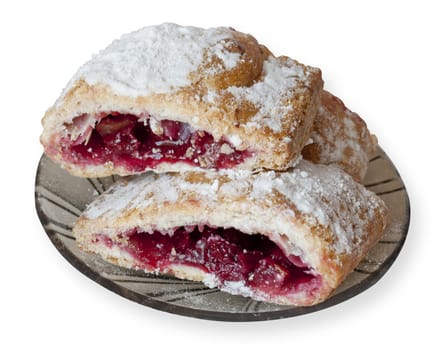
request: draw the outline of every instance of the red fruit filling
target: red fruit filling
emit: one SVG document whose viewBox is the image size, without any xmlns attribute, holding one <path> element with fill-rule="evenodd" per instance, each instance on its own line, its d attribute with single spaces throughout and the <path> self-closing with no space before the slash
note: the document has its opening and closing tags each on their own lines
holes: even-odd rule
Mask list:
<svg viewBox="0 0 440 350">
<path fill-rule="evenodd" d="M 240 282 L 251 290 L 264 293 L 269 296 L 277 296 L 290 294 L 296 292 L 304 292 L 311 296 L 320 287 L 321 279 L 297 256 L 291 255 L 287 257 L 278 246 L 265 236 L 259 234 L 249 235 L 234 229 L 213 228 L 206 226 L 202 228 L 177 228 L 173 235 L 163 234 L 156 231 L 151 234 L 134 230 L 124 234 L 128 242 L 123 245 L 118 243 L 119 247 L 127 252 L 135 259 L 137 266 L 142 269 L 160 271 L 165 272 L 170 265 L 183 265 L 196 267 L 214 275 L 220 287 L 224 286 L 229 282 Z M 110 247 L 114 244 L 107 236 L 97 235 L 95 240 Z"/>
<path fill-rule="evenodd" d="M 141 172 L 148 168 L 153 169 L 161 163 L 169 163 L 184 162 L 190 165 L 206 168 L 231 168 L 242 162 L 251 155 L 250 151 L 238 151 L 227 141 L 223 139 L 215 142 L 212 135 L 204 131 L 193 130 L 187 123 L 169 120 L 156 121 L 149 118 L 138 118 L 137 116 L 113 112 L 100 119 L 94 129 L 90 127 L 75 140 L 70 139 L 71 135 L 62 139 L 62 154 L 64 159 L 75 164 L 87 165 L 91 164 L 98 165 L 111 162 L 116 166 L 121 166 L 131 172 Z M 72 124 L 67 127 L 70 131 L 89 117 L 85 115 L 75 118 Z"/>
</svg>

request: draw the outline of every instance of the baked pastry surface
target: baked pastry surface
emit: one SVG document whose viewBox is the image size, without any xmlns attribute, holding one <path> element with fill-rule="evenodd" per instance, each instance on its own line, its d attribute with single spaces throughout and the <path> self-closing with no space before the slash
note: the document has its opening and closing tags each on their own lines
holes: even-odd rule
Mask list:
<svg viewBox="0 0 440 350">
<path fill-rule="evenodd" d="M 377 138 L 369 132 L 366 124 L 359 115 L 349 110 L 340 99 L 324 89 L 321 95 L 321 100 L 314 123 L 313 131 L 311 137 L 312 143 L 306 145 L 302 151 L 303 158 L 318 164 L 334 164 L 338 166 L 353 177 L 357 181 L 361 183 L 366 173 L 369 161 L 375 154 L 377 147 Z"/>
<path fill-rule="evenodd" d="M 79 176 L 98 177 L 112 174 L 127 175 L 152 170 L 159 172 L 188 170 L 196 168 L 285 169 L 295 164 L 310 135 L 323 83 L 319 69 L 309 67 L 287 57 L 275 57 L 252 37 L 229 28 L 202 29 L 166 23 L 158 26 L 148 27 L 121 37 L 82 66 L 68 84 L 57 101 L 46 113 L 42 121 L 44 129 L 41 138 L 46 154 L 73 174 Z"/>
<path fill-rule="evenodd" d="M 176 174 L 161 174 L 147 173 L 129 180 L 124 179 L 95 200 L 77 221 L 73 231 L 79 245 L 84 250 L 100 254 L 105 259 L 123 267 L 141 269 L 149 272 L 170 274 L 180 278 L 204 282 L 209 287 L 218 287 L 225 291 L 279 304 L 310 305 L 325 300 L 355 267 L 382 235 L 388 219 L 388 212 L 383 201 L 335 166 L 318 165 L 301 160 L 296 167 L 286 172 L 267 171 L 255 174 L 242 171 L 205 171 Z"/>
</svg>

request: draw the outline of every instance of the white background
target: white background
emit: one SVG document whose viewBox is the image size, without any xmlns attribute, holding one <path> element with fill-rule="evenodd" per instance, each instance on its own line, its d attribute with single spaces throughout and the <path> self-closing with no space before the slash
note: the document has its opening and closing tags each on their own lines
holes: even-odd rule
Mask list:
<svg viewBox="0 0 440 350">
<path fill-rule="evenodd" d="M 93 2 L 76 0 L 49 4 L 43 1 L 1 2 L 0 9 L 0 83 L 1 198 L 4 205 L 1 214 L 0 348 L 104 348 L 109 349 L 172 348 L 204 348 L 225 349 L 243 347 L 256 349 L 311 348 L 357 348 L 438 345 L 439 275 L 438 181 L 436 168 L 439 158 L 439 53 L 440 13 L 433 2 L 397 2 L 281 1 L 150 1 Z M 79 66 L 93 54 L 123 33 L 166 21 L 206 27 L 224 25 L 252 34 L 278 55 L 285 54 L 322 69 L 326 87 L 364 118 L 400 171 L 409 191 L 412 207 L 412 218 L 408 239 L 398 259 L 386 275 L 374 286 L 357 297 L 320 312 L 283 320 L 240 324 L 199 320 L 165 313 L 136 304 L 108 291 L 76 271 L 54 248 L 40 225 L 34 207 L 33 184 L 38 161 L 43 151 L 38 141 L 41 117 Z"/>
</svg>

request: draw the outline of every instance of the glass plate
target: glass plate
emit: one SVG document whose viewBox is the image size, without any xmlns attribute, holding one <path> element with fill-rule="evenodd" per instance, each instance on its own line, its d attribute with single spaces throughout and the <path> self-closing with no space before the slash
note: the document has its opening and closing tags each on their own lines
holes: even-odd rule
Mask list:
<svg viewBox="0 0 440 350">
<path fill-rule="evenodd" d="M 344 301 L 360 293 L 375 284 L 391 266 L 403 246 L 408 230 L 410 215 L 409 199 L 404 184 L 392 162 L 383 151 L 379 150 L 378 154 L 370 160 L 369 170 L 364 182 L 367 187 L 384 199 L 391 211 L 391 223 L 380 241 L 334 293 L 331 297 L 324 302 L 310 307 L 301 307 L 283 306 L 266 303 L 239 296 L 233 296 L 215 289 L 211 289 L 198 282 L 184 281 L 170 277 L 158 276 L 116 267 L 102 260 L 97 255 L 85 253 L 78 249 L 71 231 L 76 220 L 88 203 L 105 190 L 116 180 L 114 176 L 96 179 L 73 177 L 44 155 L 40 161 L 36 177 L 35 190 L 36 208 L 41 222 L 49 238 L 61 254 L 78 270 L 101 285 L 126 298 L 147 306 L 173 313 L 205 319 L 229 321 L 250 321 L 276 319 L 295 316 L 320 310 Z"/>
</svg>

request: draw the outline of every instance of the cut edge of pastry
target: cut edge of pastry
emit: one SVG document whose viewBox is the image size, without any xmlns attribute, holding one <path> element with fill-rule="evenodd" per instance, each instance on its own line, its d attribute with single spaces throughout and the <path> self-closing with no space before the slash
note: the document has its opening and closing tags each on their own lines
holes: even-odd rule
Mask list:
<svg viewBox="0 0 440 350">
<path fill-rule="evenodd" d="M 274 173 L 270 174 L 263 173 L 245 176 L 249 180 L 238 180 L 231 185 L 230 180 L 210 174 L 186 174 L 183 180 L 180 175 L 160 175 L 147 179 L 134 179 L 150 183 L 137 189 L 138 196 L 131 197 L 130 192 L 138 186 L 131 180 L 126 187 L 119 187 L 112 196 L 112 190 L 93 203 L 75 225 L 74 233 L 81 249 L 97 253 L 107 260 L 123 267 L 139 269 L 152 273 L 170 274 L 176 277 L 203 282 L 209 287 L 216 287 L 233 294 L 238 294 L 273 303 L 305 306 L 315 304 L 327 299 L 379 239 L 383 233 L 388 220 L 388 212 L 382 200 L 356 183 L 339 169 L 309 164 L 303 161 L 295 171 L 294 181 L 301 181 L 302 176 L 317 167 L 324 171 L 323 176 L 334 176 L 346 186 L 336 192 L 346 191 L 340 200 L 334 203 L 335 198 L 326 193 L 302 194 L 303 198 L 295 199 L 295 194 L 291 194 L 295 204 L 290 201 L 278 186 L 280 181 L 292 181 L 289 176 Z M 242 235 L 261 236 L 269 239 L 280 250 L 273 256 L 278 257 L 280 251 L 284 254 L 284 260 L 274 260 L 276 264 L 259 268 L 256 281 L 262 273 L 271 284 L 268 288 L 249 285 L 249 281 L 217 279 L 211 271 L 189 264 L 169 264 L 170 252 L 159 251 L 166 261 L 160 268 L 146 264 L 139 255 L 146 243 L 148 254 L 158 254 L 148 240 L 155 239 L 162 243 L 162 237 L 180 238 L 176 232 L 198 235 L 203 232 L 205 245 L 211 238 L 208 234 L 213 230 L 217 236 L 229 229 L 234 229 L 234 238 Z M 312 204 L 322 195 L 330 204 L 323 204 L 307 213 L 307 206 Z M 317 219 L 324 212 L 335 220 L 330 226 L 321 225 Z M 245 192 L 225 193 L 235 186 L 241 187 L 251 186 Z M 250 192 L 265 191 L 272 185 L 272 191 L 248 199 Z M 174 178 L 180 178 L 186 190 L 174 192 L 180 186 Z M 165 193 L 153 195 L 152 187 Z M 203 193 L 210 195 L 218 193 L 209 201 Z M 340 206 L 338 213 L 328 205 Z M 353 224 L 357 232 L 348 233 Z M 197 182 L 191 182 L 188 177 L 195 177 Z M 345 205 L 354 208 L 344 207 L 343 201 L 351 201 Z M 263 256 L 262 261 L 268 259 L 273 257 Z M 206 177 L 214 181 L 206 182 Z M 319 176 L 318 183 L 324 179 Z M 289 291 L 283 289 L 287 284 Z M 275 292 L 271 290 L 273 284 Z"/>
<path fill-rule="evenodd" d="M 123 36 L 84 65 L 72 79 L 55 104 L 46 113 L 43 119 L 43 132 L 40 139 L 47 155 L 75 175 L 94 177 L 113 174 L 124 175 L 139 173 L 149 170 L 158 171 L 180 171 L 187 168 L 232 168 L 252 170 L 265 168 L 283 170 L 295 164 L 310 135 L 323 83 L 320 70 L 283 56 L 275 57 L 251 36 L 226 28 L 203 29 L 166 24 L 161 26 L 151 27 Z M 198 49 L 204 52 L 202 60 L 187 56 L 180 63 L 188 69 L 185 86 L 175 68 L 164 71 L 163 79 L 171 85 L 162 92 L 159 77 L 153 76 L 151 85 L 137 76 L 156 73 L 157 66 L 150 63 L 147 50 L 153 46 L 167 62 L 163 47 L 156 48 L 150 32 L 160 35 L 169 32 L 178 35 L 187 30 L 191 41 L 187 44 L 209 45 Z M 191 138 L 200 133 L 210 136 L 194 140 L 210 151 L 203 151 L 201 157 L 187 154 L 202 149 L 189 144 L 183 136 L 160 138 L 160 124 L 172 122 L 187 137 L 187 129 L 191 130 Z M 154 147 L 145 142 L 148 132 L 161 143 L 172 141 L 181 149 Z M 127 131 L 124 127 L 131 117 L 137 118 L 136 132 Z M 105 135 L 97 131 L 100 123 L 113 124 Z M 208 36 L 203 40 L 192 37 L 192 31 Z M 120 87 L 121 83 L 135 89 L 134 93 Z M 177 74 L 173 88 L 173 77 L 165 74 Z M 179 35 L 174 41 L 183 46 Z M 153 118 L 158 129 L 150 125 Z M 197 61 L 194 67 L 187 63 Z M 154 154 L 153 148 L 161 150 Z M 144 123 L 147 130 L 141 130 Z M 160 153 L 162 160 L 156 160 Z M 126 45 L 130 48 L 123 53 Z"/>
</svg>

